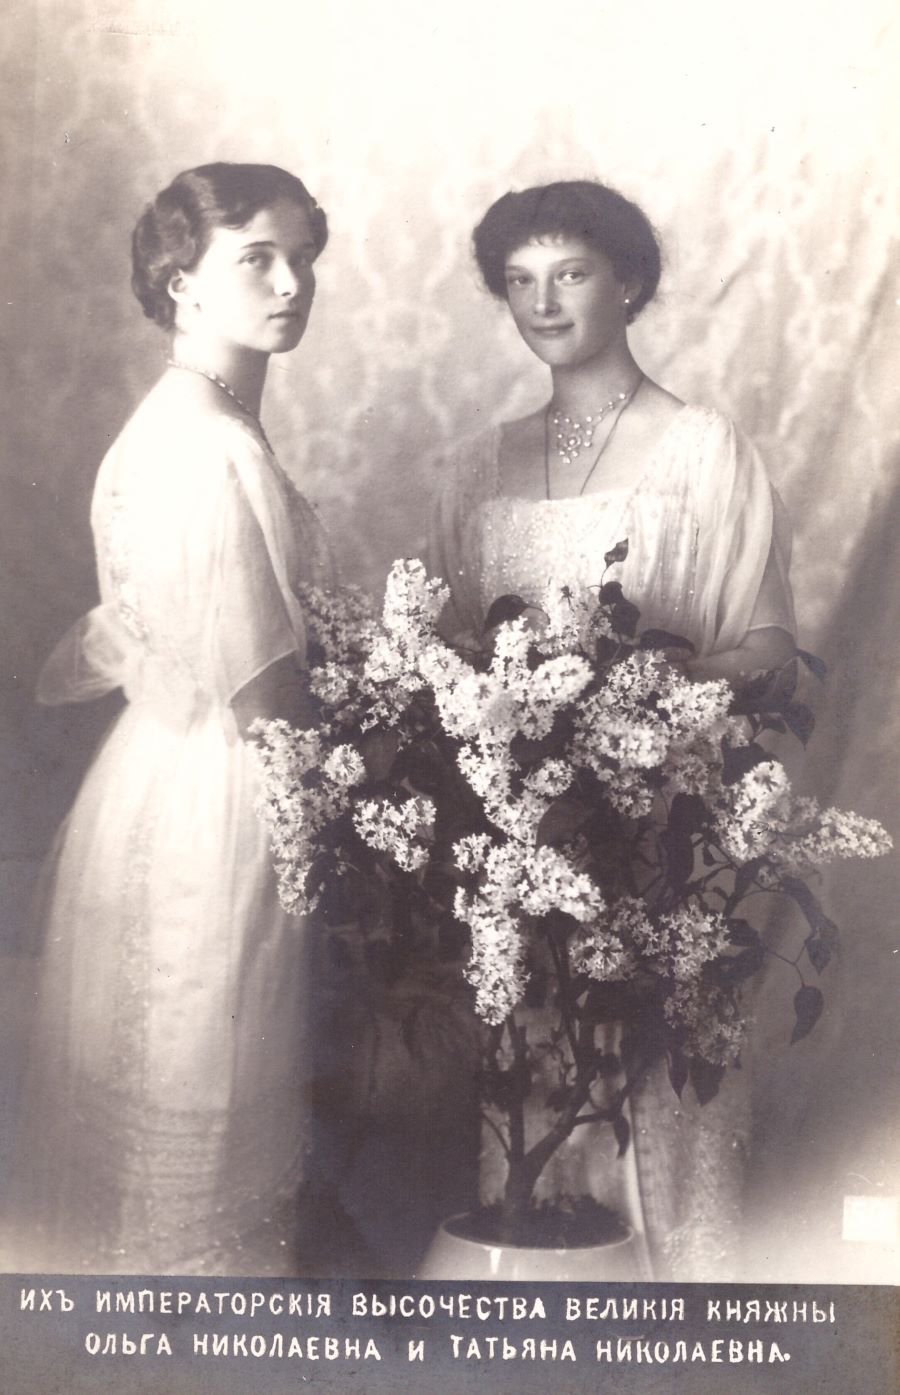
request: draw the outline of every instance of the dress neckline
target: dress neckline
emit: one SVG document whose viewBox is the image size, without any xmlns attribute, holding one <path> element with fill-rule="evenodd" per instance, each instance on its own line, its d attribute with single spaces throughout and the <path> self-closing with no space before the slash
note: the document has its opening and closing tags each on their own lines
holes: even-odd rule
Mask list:
<svg viewBox="0 0 900 1395">
<path fill-rule="evenodd" d="M 541 507 L 549 505 L 569 505 L 573 503 L 583 504 L 591 499 L 606 500 L 612 491 L 597 490 L 583 495 L 565 495 L 550 499 L 500 492 L 500 448 L 506 423 L 501 423 L 492 428 L 491 456 L 492 466 L 492 497 L 497 501 Z M 689 413 L 709 415 L 711 410 L 684 402 L 662 430 L 634 482 L 614 491 L 629 501 L 638 491 L 657 462 L 664 446 Z"/>
</svg>

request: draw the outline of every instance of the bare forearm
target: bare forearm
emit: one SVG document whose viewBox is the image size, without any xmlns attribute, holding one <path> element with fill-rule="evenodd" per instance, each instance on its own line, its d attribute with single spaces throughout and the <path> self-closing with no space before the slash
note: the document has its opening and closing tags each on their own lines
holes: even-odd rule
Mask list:
<svg viewBox="0 0 900 1395">
<path fill-rule="evenodd" d="M 688 675 L 699 682 L 722 678 L 736 685 L 756 672 L 782 669 L 795 656 L 795 645 L 787 631 L 775 626 L 750 631 L 742 643 L 734 648 L 687 661 L 686 668 Z"/>
</svg>

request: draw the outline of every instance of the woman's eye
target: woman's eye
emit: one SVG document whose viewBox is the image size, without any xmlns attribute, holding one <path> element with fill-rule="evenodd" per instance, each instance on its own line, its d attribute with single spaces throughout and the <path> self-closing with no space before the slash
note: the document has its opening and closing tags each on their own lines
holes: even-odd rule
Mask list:
<svg viewBox="0 0 900 1395">
<path fill-rule="evenodd" d="M 507 285 L 511 287 L 520 287 L 528 283 L 529 278 L 523 274 L 511 274 L 506 277 Z"/>
<path fill-rule="evenodd" d="M 585 279 L 585 273 L 580 270 L 568 270 L 560 274 L 560 281 L 565 284 L 575 284 L 579 283 Z"/>
</svg>

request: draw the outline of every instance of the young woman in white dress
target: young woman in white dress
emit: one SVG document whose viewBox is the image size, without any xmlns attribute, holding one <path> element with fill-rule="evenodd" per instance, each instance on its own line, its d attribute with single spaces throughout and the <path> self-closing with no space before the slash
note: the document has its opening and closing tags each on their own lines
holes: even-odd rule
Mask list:
<svg viewBox="0 0 900 1395">
<path fill-rule="evenodd" d="M 687 405 L 643 374 L 629 346 L 628 326 L 656 294 L 661 254 L 652 228 L 640 208 L 600 183 L 571 180 L 507 194 L 492 205 L 474 233 L 475 254 L 486 286 L 507 305 L 526 346 L 551 370 L 551 392 L 545 407 L 463 442 L 452 455 L 437 518 L 431 567 L 452 587 L 444 632 L 481 632 L 487 608 L 496 597 L 513 592 L 539 605 L 549 583 L 577 590 L 600 583 L 606 551 L 627 538 L 628 557 L 607 573 L 641 609 L 641 627 L 662 628 L 688 638 L 696 648 L 687 668 L 698 679 L 724 677 L 734 682 L 754 670 L 778 668 L 794 655 L 792 600 L 787 577 L 790 527 L 755 449 L 734 423 L 710 408 Z M 649 1269 L 656 1277 L 725 1278 L 734 1271 L 740 1180 L 738 1163 L 747 1141 L 742 1092 L 727 1087 L 705 1110 L 675 1097 L 662 1070 L 637 1094 L 633 1106 L 634 1145 L 627 1169 L 615 1161 L 615 1145 L 602 1130 L 584 1131 L 566 1147 L 543 1178 L 543 1187 L 619 1198 L 646 1237 Z"/>
<path fill-rule="evenodd" d="M 109 450 L 98 475 L 92 509 L 101 602 L 62 640 L 43 670 L 38 697 L 45 702 L 84 700 L 121 687 L 127 699 L 84 779 L 45 868 L 40 993 L 15 1166 L 0 1242 L 5 1267 L 48 1271 L 300 1272 L 293 1247 L 291 1198 L 301 1178 L 308 1125 L 304 926 L 281 911 L 265 835 L 253 809 L 257 780 L 247 729 L 256 716 L 282 716 L 303 724 L 304 621 L 296 590 L 302 581 L 326 581 L 331 564 L 315 518 L 276 462 L 258 418 L 269 356 L 296 348 L 304 333 L 315 290 L 314 264 L 327 239 L 327 219 L 299 179 L 275 167 L 219 163 L 183 172 L 148 206 L 133 235 L 133 287 L 146 313 L 172 337 L 167 367 Z"/>
</svg>

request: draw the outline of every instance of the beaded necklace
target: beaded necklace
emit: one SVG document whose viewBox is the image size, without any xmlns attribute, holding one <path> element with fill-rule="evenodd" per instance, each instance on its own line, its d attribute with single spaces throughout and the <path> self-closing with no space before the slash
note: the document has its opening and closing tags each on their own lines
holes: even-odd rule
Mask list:
<svg viewBox="0 0 900 1395">
<path fill-rule="evenodd" d="M 622 417 L 637 395 L 645 379 L 642 373 L 634 387 L 629 393 L 621 393 L 602 411 L 605 416 L 612 407 L 616 410 L 615 419 L 584 477 L 576 497 L 583 496 L 586 488 L 593 475 L 602 456 L 612 441 Z M 547 500 L 551 499 L 549 448 L 550 424 L 552 419 L 555 425 L 560 414 L 557 411 L 552 417 L 549 403 L 544 415 L 544 450 L 545 488 Z M 566 464 L 572 462 L 559 452 Z M 594 417 L 594 425 L 598 424 L 600 417 Z"/>
<path fill-rule="evenodd" d="M 617 407 L 621 406 L 627 401 L 629 394 L 625 392 L 620 392 L 597 410 L 586 415 L 583 422 L 564 414 L 559 408 L 553 411 L 550 420 L 555 430 L 557 453 L 563 463 L 568 465 L 573 463 L 581 452 L 592 447 L 597 429 L 606 416 Z"/>
</svg>

